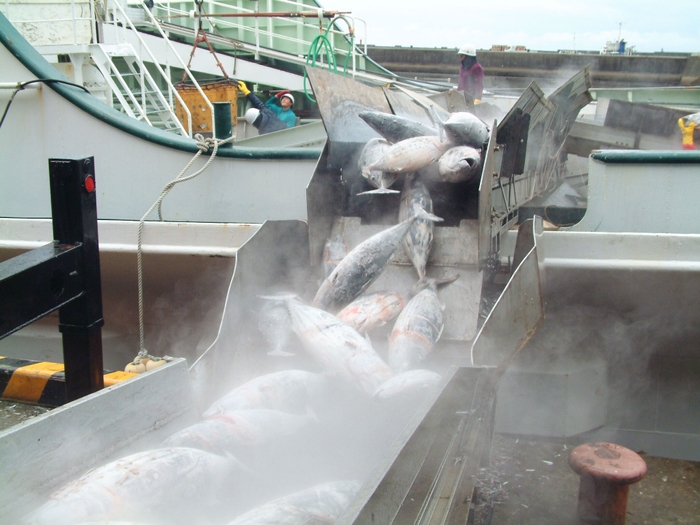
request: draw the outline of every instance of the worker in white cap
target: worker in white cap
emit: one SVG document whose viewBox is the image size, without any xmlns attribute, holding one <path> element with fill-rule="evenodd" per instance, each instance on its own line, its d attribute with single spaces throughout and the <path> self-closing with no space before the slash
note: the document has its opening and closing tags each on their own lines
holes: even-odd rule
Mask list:
<svg viewBox="0 0 700 525">
<path fill-rule="evenodd" d="M 296 126 L 296 115 L 291 109 L 294 103 L 294 97 L 287 89 L 278 93 L 266 101 L 265 104 L 268 107 L 290 128 Z"/>
<path fill-rule="evenodd" d="M 473 45 L 465 44 L 457 52 L 461 62 L 460 71 L 460 77 L 457 90 L 469 93 L 473 98 L 475 104 L 480 104 L 483 95 L 484 75 L 484 70 L 477 60 L 476 53 L 476 49 Z"/>
<path fill-rule="evenodd" d="M 238 81 L 238 88 L 253 106 L 246 111 L 245 116 L 246 121 L 257 129 L 260 135 L 276 131 L 287 129 L 287 124 L 277 117 L 276 113 L 260 101 L 260 99 L 249 90 L 244 81 Z"/>
</svg>

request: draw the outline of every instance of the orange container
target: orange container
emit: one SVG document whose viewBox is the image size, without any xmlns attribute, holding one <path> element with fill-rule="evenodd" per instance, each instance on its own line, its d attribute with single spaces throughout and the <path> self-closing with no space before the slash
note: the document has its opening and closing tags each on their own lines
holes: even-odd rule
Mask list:
<svg viewBox="0 0 700 525">
<path fill-rule="evenodd" d="M 212 114 L 206 102 L 194 85 L 187 83 L 180 83 L 174 87 L 191 113 L 192 123 L 192 135 L 197 133 L 213 135 L 212 120 Z M 210 102 L 231 102 L 232 126 L 235 126 L 237 111 L 237 104 L 238 90 L 237 83 L 229 79 L 225 79 L 199 84 L 202 90 Z M 176 100 L 176 114 L 183 125 L 187 130 L 187 115 L 180 102 Z"/>
</svg>

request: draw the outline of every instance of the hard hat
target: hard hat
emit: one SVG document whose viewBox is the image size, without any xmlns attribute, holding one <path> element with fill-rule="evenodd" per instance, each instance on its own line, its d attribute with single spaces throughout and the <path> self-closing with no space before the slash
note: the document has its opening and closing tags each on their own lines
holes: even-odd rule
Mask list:
<svg viewBox="0 0 700 525">
<path fill-rule="evenodd" d="M 245 115 L 245 119 L 249 124 L 253 124 L 258 117 L 260 113 L 261 112 L 257 109 L 255 108 L 251 108 L 246 111 Z"/>
<path fill-rule="evenodd" d="M 286 97 L 290 99 L 292 104 L 294 104 L 294 99 L 293 95 L 289 93 L 286 93 L 280 97 L 280 99 Z"/>
<path fill-rule="evenodd" d="M 466 44 L 461 47 L 457 53 L 459 55 L 476 56 L 476 47 L 470 44 Z"/>
</svg>

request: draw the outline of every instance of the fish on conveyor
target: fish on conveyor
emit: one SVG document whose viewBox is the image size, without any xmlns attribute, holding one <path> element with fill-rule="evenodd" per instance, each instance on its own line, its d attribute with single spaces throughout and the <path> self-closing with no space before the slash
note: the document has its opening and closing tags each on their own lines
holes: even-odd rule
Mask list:
<svg viewBox="0 0 700 525">
<path fill-rule="evenodd" d="M 434 222 L 419 217 L 411 225 L 407 234 L 403 239 L 402 243 L 407 254 L 418 274 L 420 283 L 426 278 L 426 267 L 432 245 L 434 233 Z M 412 216 L 419 214 L 420 209 L 432 215 L 433 206 L 429 191 L 417 174 L 410 174 L 405 180 L 399 208 L 399 220 L 403 221 Z"/>
<path fill-rule="evenodd" d="M 267 354 L 273 356 L 289 357 L 296 354 L 284 350 L 289 344 L 292 333 L 291 328 L 288 309 L 286 307 L 283 299 L 280 299 L 276 296 L 261 296 L 265 301 L 258 314 L 258 328 L 263 334 L 265 338 L 272 348 Z"/>
<path fill-rule="evenodd" d="M 381 326 L 394 319 L 406 305 L 410 297 L 408 293 L 402 293 L 394 291 L 379 291 L 360 296 L 336 314 L 337 317 L 351 326 L 361 334 L 369 332 Z"/>
<path fill-rule="evenodd" d="M 486 124 L 473 114 L 466 112 L 457 112 L 451 114 L 449 118 L 443 124 L 445 130 L 450 140 L 456 145 L 465 145 L 480 148 L 489 138 L 489 128 Z"/>
<path fill-rule="evenodd" d="M 440 222 L 440 218 L 421 210 L 417 210 L 418 214 L 392 227 L 386 229 L 368 238 L 357 246 L 342 260 L 331 274 L 323 281 L 314 298 L 312 305 L 317 308 L 338 311 L 351 302 L 376 280 L 385 269 L 390 259 L 415 220 L 419 218 Z"/>
<path fill-rule="evenodd" d="M 216 415 L 200 421 L 173 434 L 162 443 L 160 447 L 191 447 L 219 454 L 231 453 L 241 447 L 257 447 L 272 443 L 284 437 L 294 435 L 302 430 L 318 423 L 318 418 L 311 412 L 305 415 L 291 414 L 277 410 L 263 409 L 248 409 L 228 412 Z"/>
<path fill-rule="evenodd" d="M 455 281 L 459 276 L 445 280 L 427 279 L 424 284 L 425 288 L 413 297 L 398 317 L 390 335 L 388 351 L 388 364 L 395 373 L 401 373 L 413 368 L 427 357 L 441 336 L 444 327 L 443 320 L 444 305 L 440 300 L 437 293 L 437 285 Z"/>
<path fill-rule="evenodd" d="M 72 525 L 76 523 L 92 521 L 137 521 L 183 525 L 202 522 L 204 510 L 212 510 L 220 505 L 223 488 L 230 498 L 231 483 L 241 480 L 247 469 L 236 460 L 191 448 L 160 448 L 133 454 L 91 470 L 77 479 L 65 485 L 50 496 L 49 500 L 24 519 L 23 525 Z"/>
<path fill-rule="evenodd" d="M 323 252 L 323 264 L 324 276 L 328 277 L 346 255 L 349 252 L 341 234 L 337 234 L 326 241 Z"/>
<path fill-rule="evenodd" d="M 456 144 L 448 140 L 444 140 L 437 136 L 421 136 L 403 140 L 394 144 L 376 161 L 364 168 L 363 173 L 373 170 L 379 170 L 387 172 L 403 173 L 419 170 L 437 161 L 443 153 Z"/>
<path fill-rule="evenodd" d="M 355 497 L 361 485 L 358 481 L 338 481 L 318 485 L 302 491 L 270 501 L 239 516 L 227 525 L 331 525 L 335 522 Z"/>
<path fill-rule="evenodd" d="M 398 193 L 398 191 L 389 189 L 399 177 L 399 173 L 393 172 L 370 169 L 366 169 L 384 155 L 391 146 L 389 142 L 381 138 L 372 138 L 363 147 L 358 162 L 358 166 L 362 174 L 368 181 L 371 185 L 377 189 L 359 193 L 358 195 L 385 193 Z"/>
<path fill-rule="evenodd" d="M 262 408 L 292 413 L 303 413 L 312 400 L 323 394 L 324 390 L 327 386 L 327 378 L 323 375 L 301 370 L 292 369 L 270 373 L 255 378 L 235 388 L 213 403 L 209 409 L 203 414 L 204 419 L 224 413 L 241 410 Z"/>
<path fill-rule="evenodd" d="M 438 130 L 423 124 L 414 120 L 388 113 L 374 111 L 360 112 L 359 116 L 371 127 L 385 139 L 392 143 L 396 143 L 406 139 L 422 136 L 438 136 Z"/>
<path fill-rule="evenodd" d="M 429 370 L 418 369 L 407 371 L 396 375 L 378 387 L 373 396 L 376 399 L 380 401 L 413 401 L 421 399 L 437 385 L 441 379 L 441 375 Z"/>
<path fill-rule="evenodd" d="M 443 182 L 455 183 L 468 181 L 478 174 L 481 163 L 481 150 L 475 148 L 470 146 L 457 146 L 450 149 L 442 155 L 438 161 L 438 171 L 440 178 Z"/>
<path fill-rule="evenodd" d="M 305 305 L 298 301 L 290 300 L 288 304 L 293 320 L 293 328 L 309 353 L 321 366 L 328 375 L 341 378 L 367 394 L 372 395 L 378 386 L 393 375 L 391 370 L 372 347 L 369 341 L 350 326 L 333 315 L 321 309 Z"/>
</svg>

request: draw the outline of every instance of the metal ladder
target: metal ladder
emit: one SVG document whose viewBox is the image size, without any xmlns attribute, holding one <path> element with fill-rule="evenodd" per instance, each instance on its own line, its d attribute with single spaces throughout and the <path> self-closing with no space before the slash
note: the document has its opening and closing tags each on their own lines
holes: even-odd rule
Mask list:
<svg viewBox="0 0 700 525">
<path fill-rule="evenodd" d="M 104 77 L 111 91 L 111 95 L 106 102 L 126 114 L 155 127 L 186 136 L 190 136 L 173 110 L 170 103 L 165 97 L 161 88 L 151 74 L 145 64 L 130 44 L 95 44 L 90 46 L 92 60 Z"/>
</svg>

